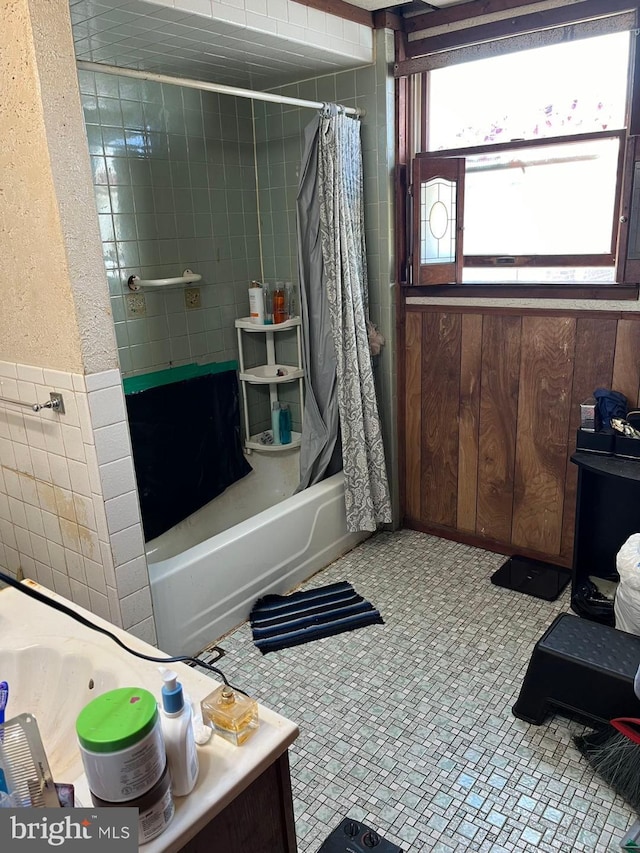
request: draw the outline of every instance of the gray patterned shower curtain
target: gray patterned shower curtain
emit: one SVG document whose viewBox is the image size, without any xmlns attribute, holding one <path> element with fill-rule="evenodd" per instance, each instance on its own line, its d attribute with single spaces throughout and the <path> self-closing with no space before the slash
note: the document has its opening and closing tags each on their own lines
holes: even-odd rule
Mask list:
<svg viewBox="0 0 640 853">
<path fill-rule="evenodd" d="M 368 289 L 365 244 L 362 163 L 359 121 L 346 116 L 330 104 L 305 129 L 305 148 L 298 194 L 298 260 L 304 342 L 303 358 L 306 375 L 305 411 L 302 435 L 300 491 L 343 467 L 348 531 L 374 531 L 380 523 L 390 523 L 392 518 L 383 444 L 368 339 Z"/>
</svg>

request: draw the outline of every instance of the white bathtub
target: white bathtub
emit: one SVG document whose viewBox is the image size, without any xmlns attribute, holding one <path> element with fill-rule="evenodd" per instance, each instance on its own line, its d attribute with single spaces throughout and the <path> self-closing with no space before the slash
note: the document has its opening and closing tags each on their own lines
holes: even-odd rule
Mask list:
<svg viewBox="0 0 640 853">
<path fill-rule="evenodd" d="M 151 591 L 159 648 L 170 654 L 195 654 L 247 619 L 255 601 L 266 594 L 287 592 L 351 549 L 370 534 L 346 532 L 343 477 L 341 472 L 297 495 L 292 495 L 297 479 L 297 451 L 289 454 L 254 454 L 249 458 L 254 471 L 187 520 L 148 544 L 147 555 Z M 215 526 L 215 516 L 227 518 L 228 504 L 237 508 L 244 520 L 221 532 Z M 250 495 L 261 503 L 254 515 L 250 507 Z M 293 482 L 285 485 L 287 471 L 294 474 Z M 264 510 L 264 500 L 280 502 Z"/>
</svg>

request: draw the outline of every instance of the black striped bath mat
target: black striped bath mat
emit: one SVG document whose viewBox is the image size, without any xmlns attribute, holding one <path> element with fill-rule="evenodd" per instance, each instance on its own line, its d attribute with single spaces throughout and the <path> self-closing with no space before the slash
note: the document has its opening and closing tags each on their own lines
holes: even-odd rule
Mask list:
<svg viewBox="0 0 640 853">
<path fill-rule="evenodd" d="M 258 600 L 250 613 L 250 621 L 255 645 L 263 654 L 373 624 L 385 624 L 379 611 L 357 593 L 348 582 L 339 582 L 315 589 L 297 592 L 287 596 L 269 595 Z"/>
</svg>

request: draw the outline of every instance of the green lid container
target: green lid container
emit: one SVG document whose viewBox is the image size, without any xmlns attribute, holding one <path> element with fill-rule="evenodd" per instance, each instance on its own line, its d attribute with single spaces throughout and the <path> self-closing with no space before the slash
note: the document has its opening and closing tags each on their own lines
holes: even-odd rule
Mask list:
<svg viewBox="0 0 640 853">
<path fill-rule="evenodd" d="M 126 687 L 113 690 L 98 696 L 82 709 L 76 720 L 76 731 L 80 745 L 91 752 L 108 753 L 126 749 L 143 739 L 154 727 L 158 719 L 158 711 L 155 697 L 144 688 Z"/>
</svg>

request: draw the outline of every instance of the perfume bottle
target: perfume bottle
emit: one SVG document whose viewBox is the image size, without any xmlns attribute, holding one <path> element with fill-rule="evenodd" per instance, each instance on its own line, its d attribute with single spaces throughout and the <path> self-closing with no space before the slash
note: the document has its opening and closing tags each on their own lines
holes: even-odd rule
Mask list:
<svg viewBox="0 0 640 853">
<path fill-rule="evenodd" d="M 259 726 L 257 701 L 241 693 L 226 685 L 222 685 L 201 701 L 202 712 L 204 720 L 209 722 L 216 732 L 236 746 L 242 745 Z"/>
</svg>

